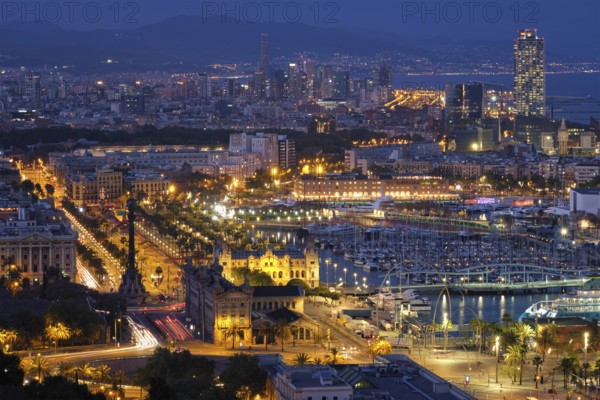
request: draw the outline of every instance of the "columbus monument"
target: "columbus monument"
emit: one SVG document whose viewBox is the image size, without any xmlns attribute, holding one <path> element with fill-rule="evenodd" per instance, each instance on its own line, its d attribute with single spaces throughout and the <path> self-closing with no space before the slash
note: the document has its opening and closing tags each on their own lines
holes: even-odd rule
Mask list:
<svg viewBox="0 0 600 400">
<path fill-rule="evenodd" d="M 122 280 L 119 289 L 119 293 L 127 298 L 132 299 L 145 296 L 147 293 L 142 281 L 141 274 L 137 271 L 135 256 L 135 235 L 134 226 L 136 201 L 131 198 L 127 200 L 128 215 L 129 244 L 127 268 L 126 269 L 122 276 Z"/>
</svg>

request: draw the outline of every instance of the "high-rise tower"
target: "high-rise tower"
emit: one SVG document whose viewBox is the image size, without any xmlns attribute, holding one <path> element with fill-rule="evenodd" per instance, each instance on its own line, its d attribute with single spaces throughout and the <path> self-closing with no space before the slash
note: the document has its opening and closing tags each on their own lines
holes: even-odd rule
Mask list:
<svg viewBox="0 0 600 400">
<path fill-rule="evenodd" d="M 260 60 L 259 70 L 268 76 L 269 70 L 269 56 L 268 52 L 269 42 L 269 38 L 267 33 L 263 33 L 261 36 Z"/>
<path fill-rule="evenodd" d="M 514 80 L 515 102 L 516 110 L 519 115 L 540 117 L 544 115 L 545 95 L 545 86 L 544 57 L 545 53 L 544 46 L 544 39 L 538 36 L 536 30 L 527 29 L 520 31 L 514 42 Z"/>
</svg>

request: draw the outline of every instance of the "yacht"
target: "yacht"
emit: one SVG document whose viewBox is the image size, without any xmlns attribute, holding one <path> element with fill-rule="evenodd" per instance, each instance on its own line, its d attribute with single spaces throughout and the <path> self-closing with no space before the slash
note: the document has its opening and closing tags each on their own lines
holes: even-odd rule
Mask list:
<svg viewBox="0 0 600 400">
<path fill-rule="evenodd" d="M 571 317 L 579 317 L 587 320 L 600 319 L 600 276 L 589 278 L 574 294 L 567 294 L 555 300 L 537 302 L 525 310 L 518 320 L 539 318 L 556 319 Z"/>
</svg>

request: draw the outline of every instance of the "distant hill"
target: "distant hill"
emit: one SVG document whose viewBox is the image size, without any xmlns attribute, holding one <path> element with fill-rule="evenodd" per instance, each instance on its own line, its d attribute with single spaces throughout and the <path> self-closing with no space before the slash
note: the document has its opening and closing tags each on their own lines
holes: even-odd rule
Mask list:
<svg viewBox="0 0 600 400">
<path fill-rule="evenodd" d="M 115 70 L 184 69 L 215 63 L 258 62 L 260 33 L 270 33 L 270 55 L 275 56 L 288 56 L 295 53 L 308 51 L 318 54 L 346 53 L 351 55 L 370 56 L 383 52 L 401 52 L 409 58 L 427 57 L 438 61 L 453 60 L 469 61 L 481 57 L 495 58 L 506 61 L 510 54 L 511 44 L 454 42 L 444 37 L 419 41 L 412 40 L 395 35 L 337 27 L 329 28 L 303 24 L 282 23 L 274 24 L 211 20 L 205 21 L 199 16 L 180 16 L 169 18 L 159 23 L 128 30 L 105 30 L 83 31 L 66 30 L 49 24 L 10 24 L 0 25 L 0 65 L 53 66 L 73 65 L 80 72 Z M 103 63 L 108 59 L 119 61 L 109 66 Z"/>
</svg>

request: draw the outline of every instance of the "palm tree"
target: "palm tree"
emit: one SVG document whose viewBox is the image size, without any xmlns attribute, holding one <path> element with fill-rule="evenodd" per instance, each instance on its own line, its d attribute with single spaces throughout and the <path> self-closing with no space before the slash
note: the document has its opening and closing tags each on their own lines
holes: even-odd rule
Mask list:
<svg viewBox="0 0 600 400">
<path fill-rule="evenodd" d="M 512 329 L 514 330 L 517 337 L 522 344 L 526 344 L 530 338 L 532 338 L 536 335 L 532 327 L 523 322 L 514 322 Z"/>
<path fill-rule="evenodd" d="M 273 325 L 268 321 L 263 321 L 259 326 L 258 330 L 258 334 L 264 337 L 265 350 L 268 350 L 268 341 L 269 337 L 273 334 Z"/>
<path fill-rule="evenodd" d="M 328 364 L 333 365 L 337 364 L 341 357 L 339 350 L 335 347 L 330 350 L 330 354 L 326 355 L 324 359 L 325 363 Z"/>
<path fill-rule="evenodd" d="M 284 343 L 285 339 L 289 337 L 290 329 L 289 331 L 289 326 L 288 322 L 282 319 L 281 319 L 274 325 L 274 329 L 273 330 L 276 337 L 281 340 L 281 350 L 283 353 L 284 349 Z"/>
<path fill-rule="evenodd" d="M 555 324 L 550 324 L 543 328 L 540 332 L 537 341 L 540 351 L 542 355 L 542 361 L 545 361 L 545 356 L 551 347 L 556 345 L 557 341 L 557 330 Z"/>
<path fill-rule="evenodd" d="M 25 372 L 30 376 L 37 380 L 37 381 L 42 382 L 44 377 L 50 375 L 50 371 L 47 360 L 39 354 L 35 357 L 31 358 L 27 358 L 22 361 L 22 367 Z"/>
<path fill-rule="evenodd" d="M 594 365 L 594 369 L 596 373 L 596 384 L 599 385 L 600 385 L 600 358 L 597 358 Z"/>
<path fill-rule="evenodd" d="M 320 357 L 316 357 L 312 360 L 312 364 L 318 366 L 323 365 L 325 363 L 323 359 Z"/>
<path fill-rule="evenodd" d="M 55 352 L 60 340 L 68 340 L 72 335 L 72 330 L 67 326 L 59 322 L 53 325 L 48 325 L 45 330 L 45 334 L 47 338 L 55 343 Z"/>
<path fill-rule="evenodd" d="M 539 355 L 537 355 L 532 359 L 532 363 L 536 368 L 535 376 L 536 388 L 538 388 L 539 382 L 539 380 L 538 380 L 540 368 L 544 361 L 543 360 Z"/>
<path fill-rule="evenodd" d="M 93 378 L 95 376 L 96 370 L 90 363 L 83 361 L 80 363 L 74 368 L 78 375 L 83 379 Z"/>
<path fill-rule="evenodd" d="M 510 365 L 514 368 L 518 366 L 519 368 L 519 384 L 522 385 L 522 378 L 523 366 L 526 353 L 527 349 L 525 345 L 517 343 L 512 345 L 508 346 L 507 350 L 506 359 Z M 513 376 L 513 382 L 516 381 L 516 373 Z"/>
<path fill-rule="evenodd" d="M 591 364 L 587 362 L 582 363 L 582 367 L 584 371 L 584 385 L 586 392 L 587 390 L 587 383 L 588 385 L 587 378 L 588 374 L 587 373 L 591 366 Z"/>
<path fill-rule="evenodd" d="M 225 343 L 228 338 L 232 338 L 232 349 L 235 349 L 235 345 L 236 339 L 241 333 L 242 335 L 244 331 L 237 324 L 233 324 L 224 329 Z"/>
<path fill-rule="evenodd" d="M 568 378 L 573 370 L 576 368 L 576 362 L 575 357 L 571 356 L 569 357 L 564 357 L 561 361 L 559 367 L 562 371 L 563 372 L 564 384 L 564 388 L 567 389 L 568 387 Z"/>
<path fill-rule="evenodd" d="M 62 376 L 68 379 L 72 379 L 75 368 L 70 364 L 62 362 L 56 366 L 55 370 L 55 374 L 58 375 Z"/>
<path fill-rule="evenodd" d="M 300 327 L 296 325 L 290 325 L 289 328 L 289 333 L 292 339 L 292 346 L 295 347 L 295 341 L 300 329 Z"/>
<path fill-rule="evenodd" d="M 295 355 L 294 364 L 298 366 L 303 366 L 310 363 L 310 358 L 311 358 L 308 354 L 304 353 L 299 353 Z"/>
<path fill-rule="evenodd" d="M 476 346 L 478 341 L 477 338 L 480 336 L 481 332 L 481 322 L 482 321 L 477 318 L 472 318 L 469 322 L 469 324 L 473 333 L 473 342 Z"/>
<path fill-rule="evenodd" d="M 16 330 L 6 329 L 1 329 L 0 332 L 0 345 L 2 348 L 2 350 L 6 349 L 7 350 L 11 349 L 10 348 L 10 344 L 13 343 L 17 339 L 18 335 Z"/>
<path fill-rule="evenodd" d="M 127 376 L 124 370 L 117 370 L 114 374 L 115 383 L 118 384 L 118 385 L 119 390 L 122 386 L 124 382 L 125 384 L 127 381 Z"/>
<path fill-rule="evenodd" d="M 374 341 L 370 344 L 368 349 L 370 357 L 373 359 L 373 363 L 375 362 L 375 358 L 380 355 L 390 354 L 392 351 L 392 347 L 389 341 L 383 338 L 379 338 L 379 339 Z"/>
<path fill-rule="evenodd" d="M 104 364 L 103 364 L 96 367 L 95 372 L 95 378 L 100 382 L 106 383 L 106 382 L 110 381 L 111 377 L 111 373 L 110 375 L 111 370 L 109 366 Z"/>
</svg>

